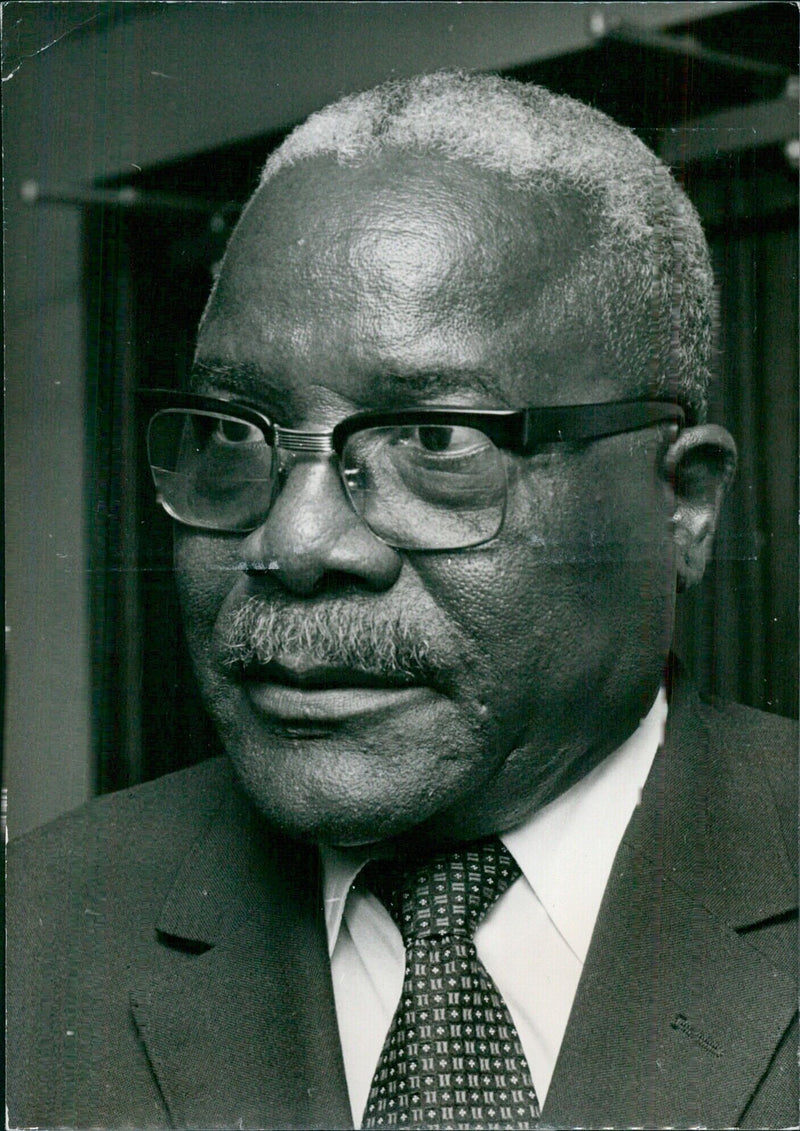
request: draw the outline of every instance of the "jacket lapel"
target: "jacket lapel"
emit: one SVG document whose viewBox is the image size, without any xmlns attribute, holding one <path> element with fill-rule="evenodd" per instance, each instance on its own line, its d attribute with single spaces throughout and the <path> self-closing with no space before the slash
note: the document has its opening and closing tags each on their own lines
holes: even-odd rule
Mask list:
<svg viewBox="0 0 800 1131">
<path fill-rule="evenodd" d="M 136 987 L 131 995 L 133 1015 L 174 1126 L 202 1128 L 232 1127 L 335 1128 L 352 1126 L 339 1042 L 323 922 L 320 914 L 318 854 L 288 841 L 276 840 L 232 787 L 230 799 L 185 862 L 162 911 L 158 927 L 161 944 L 151 984 Z"/>
<path fill-rule="evenodd" d="M 791 968 L 780 970 L 752 944 L 759 932 L 752 928 L 778 919 L 797 906 L 796 892 L 770 798 L 745 767 L 718 749 L 701 721 L 693 694 L 679 687 L 672 698 L 667 737 L 615 861 L 543 1113 L 543 1123 L 558 1126 L 736 1126 L 797 1009 Z M 730 879 L 731 847 L 736 847 L 740 871 Z M 733 928 L 751 928 L 741 936 Z"/>
</svg>

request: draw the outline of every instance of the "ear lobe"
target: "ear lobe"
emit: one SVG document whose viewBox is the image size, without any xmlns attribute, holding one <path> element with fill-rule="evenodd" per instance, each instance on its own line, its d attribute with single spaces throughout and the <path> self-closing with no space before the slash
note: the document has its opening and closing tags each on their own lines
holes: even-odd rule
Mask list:
<svg viewBox="0 0 800 1131">
<path fill-rule="evenodd" d="M 700 581 L 710 558 L 721 505 L 725 491 L 736 470 L 736 448 L 734 440 L 725 429 L 717 425 L 700 425 L 683 430 L 665 454 L 664 471 L 672 483 L 675 496 L 675 509 L 673 513 L 674 542 L 679 586 L 687 587 Z"/>
</svg>

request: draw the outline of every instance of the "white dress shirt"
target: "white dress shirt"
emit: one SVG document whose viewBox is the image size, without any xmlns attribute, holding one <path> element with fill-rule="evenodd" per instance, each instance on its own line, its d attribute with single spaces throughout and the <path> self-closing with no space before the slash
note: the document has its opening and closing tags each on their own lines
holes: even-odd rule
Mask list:
<svg viewBox="0 0 800 1131">
<path fill-rule="evenodd" d="M 489 911 L 474 936 L 477 953 L 505 999 L 525 1051 L 540 1104 L 544 1104 L 613 861 L 662 739 L 668 707 L 663 688 L 646 718 L 631 737 L 585 777 L 519 827 L 501 837 L 523 873 Z M 404 978 L 405 952 L 401 935 L 386 909 L 372 894 L 351 886 L 369 856 L 362 850 L 323 849 L 325 914 L 336 1008 L 353 1119 L 359 1127 L 384 1041 L 399 1001 Z"/>
</svg>

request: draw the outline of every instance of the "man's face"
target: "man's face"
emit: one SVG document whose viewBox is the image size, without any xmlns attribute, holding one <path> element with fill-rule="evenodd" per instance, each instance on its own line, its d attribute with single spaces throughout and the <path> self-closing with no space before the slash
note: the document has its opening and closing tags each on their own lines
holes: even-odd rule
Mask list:
<svg viewBox="0 0 800 1131">
<path fill-rule="evenodd" d="M 331 461 L 301 462 L 292 469 L 262 526 L 247 536 L 176 528 L 176 566 L 189 643 L 204 697 L 244 786 L 262 811 L 293 835 L 346 845 L 412 835 L 466 838 L 511 827 L 593 765 L 633 730 L 657 691 L 671 631 L 674 578 L 670 532 L 672 491 L 660 469 L 665 437 L 653 429 L 578 445 L 554 445 L 529 458 L 508 455 L 508 499 L 505 523 L 496 538 L 478 548 L 432 552 L 398 552 L 377 539 L 351 510 Z M 199 335 L 196 388 L 256 401 L 278 425 L 309 429 L 329 427 L 358 410 L 433 404 L 508 408 L 622 399 L 631 392 L 604 360 L 602 331 L 592 313 L 591 222 L 573 205 L 551 208 L 490 174 L 430 157 L 391 157 L 354 169 L 319 158 L 282 173 L 259 193 L 237 229 Z M 295 632 L 269 668 L 232 666 L 224 644 L 235 615 L 253 598 L 256 608 L 348 641 L 341 655 L 313 661 Z M 400 626 L 404 643 L 418 641 L 429 662 L 410 680 L 371 662 L 366 641 Z"/>
</svg>

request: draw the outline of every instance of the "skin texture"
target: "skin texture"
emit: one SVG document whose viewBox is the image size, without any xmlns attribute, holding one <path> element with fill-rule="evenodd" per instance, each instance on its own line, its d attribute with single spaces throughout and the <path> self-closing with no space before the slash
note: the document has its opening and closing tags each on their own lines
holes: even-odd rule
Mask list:
<svg viewBox="0 0 800 1131">
<path fill-rule="evenodd" d="M 696 581 L 708 555 L 719 502 L 735 453 L 726 432 L 688 428 L 673 446 L 665 428 L 580 445 L 555 445 L 527 459 L 510 456 L 507 518 L 497 538 L 476 549 L 429 553 L 398 552 L 376 539 L 351 510 L 330 462 L 296 463 L 263 525 L 248 536 L 209 533 L 176 526 L 175 561 L 190 648 L 205 699 L 245 789 L 268 818 L 295 836 L 333 844 L 469 838 L 512 827 L 583 774 L 634 730 L 656 695 L 671 637 L 676 576 Z M 318 157 L 281 174 L 259 191 L 239 224 L 200 330 L 196 388 L 254 399 L 282 426 L 319 429 L 361 409 L 435 403 L 501 407 L 621 399 L 639 376 L 611 373 L 583 280 L 593 277 L 591 219 L 570 201 L 534 200 L 493 174 L 434 157 L 389 157 L 351 169 Z M 377 611 L 401 620 L 432 643 L 437 665 L 428 680 L 383 709 L 315 725 L 289 724 L 256 708 L 239 674 L 222 662 L 221 639 L 231 616 L 253 595 L 288 608 Z"/>
</svg>

